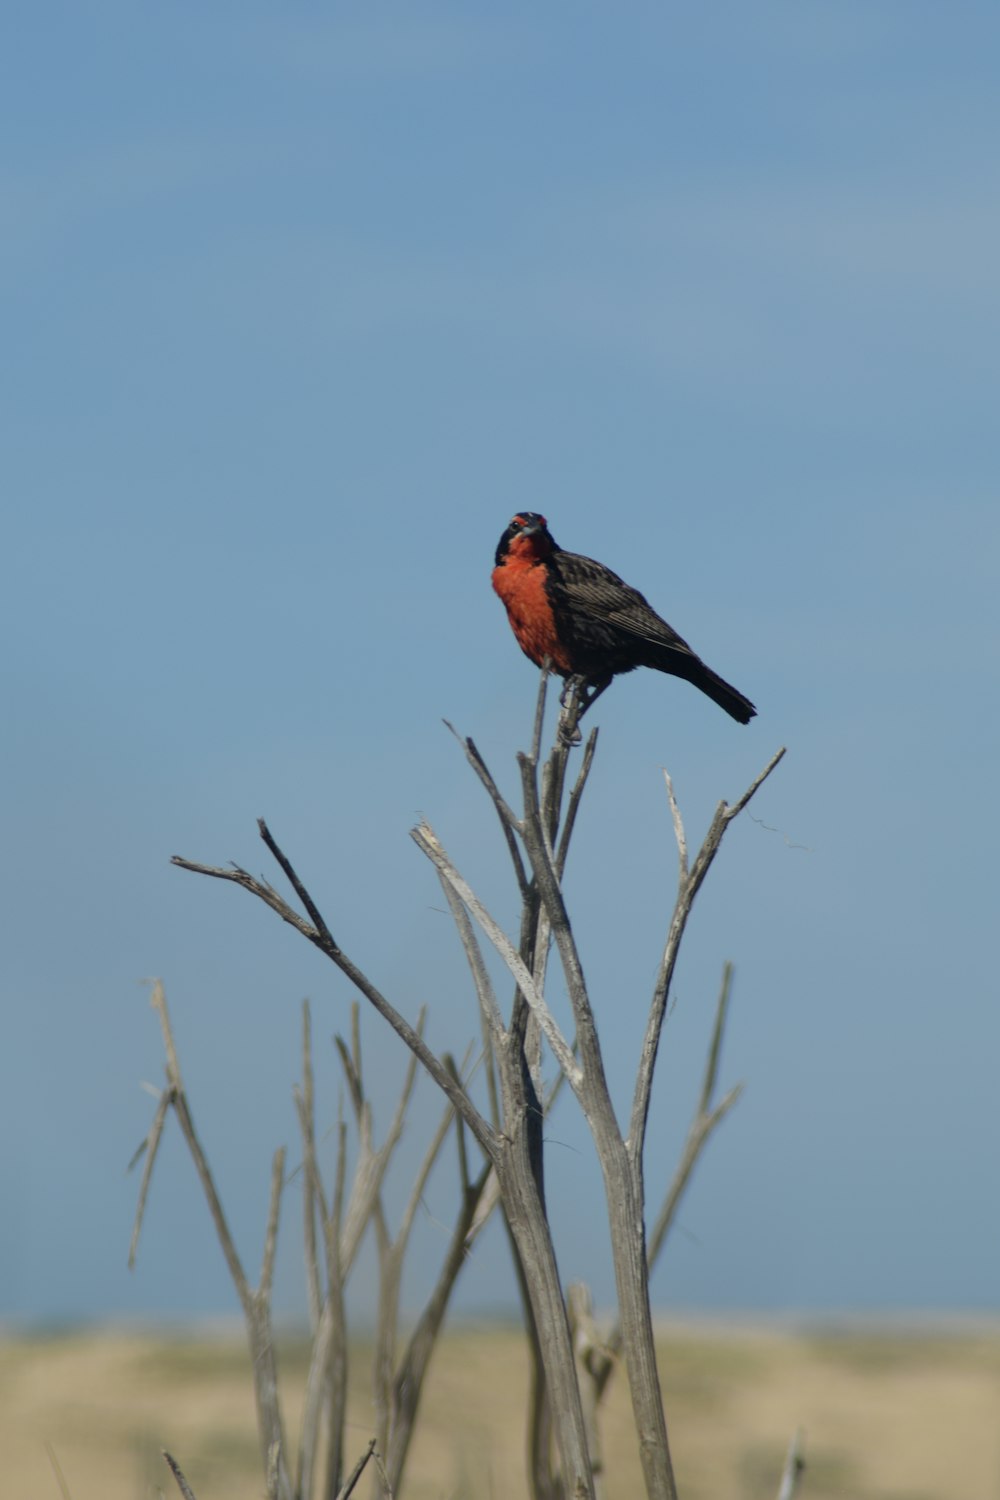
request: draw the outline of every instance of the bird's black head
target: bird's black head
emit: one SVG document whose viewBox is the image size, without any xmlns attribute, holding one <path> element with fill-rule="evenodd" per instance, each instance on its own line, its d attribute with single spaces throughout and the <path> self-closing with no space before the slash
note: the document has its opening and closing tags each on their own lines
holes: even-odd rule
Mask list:
<svg viewBox="0 0 1000 1500">
<path fill-rule="evenodd" d="M 514 516 L 501 537 L 496 550 L 495 562 L 498 567 L 512 550 L 517 553 L 528 552 L 537 556 L 545 556 L 559 549 L 548 531 L 546 518 L 542 514 L 531 512 L 521 512 Z"/>
</svg>

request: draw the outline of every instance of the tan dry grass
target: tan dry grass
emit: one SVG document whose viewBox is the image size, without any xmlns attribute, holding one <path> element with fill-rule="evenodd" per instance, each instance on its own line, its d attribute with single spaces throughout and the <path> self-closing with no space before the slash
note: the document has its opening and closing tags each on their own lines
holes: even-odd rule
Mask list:
<svg viewBox="0 0 1000 1500">
<path fill-rule="evenodd" d="M 683 1500 L 756 1500 L 774 1496 L 788 1436 L 798 1423 L 806 1429 L 809 1467 L 802 1500 L 986 1500 L 1000 1495 L 1000 1333 L 805 1335 L 782 1331 L 680 1326 L 664 1334 L 663 1365 L 676 1469 Z M 73 1500 L 140 1500 L 176 1493 L 158 1455 L 163 1446 L 176 1454 L 200 1500 L 242 1500 L 262 1494 L 247 1357 L 239 1337 L 171 1338 L 115 1333 L 39 1339 L 8 1339 L 0 1349 L 0 1433 L 5 1495 L 33 1500 L 60 1495 L 44 1445 L 54 1448 Z M 407 1500 L 488 1500 L 522 1496 L 525 1365 L 521 1338 L 515 1330 L 462 1328 L 447 1335 L 436 1359 L 405 1493 Z M 623 1377 L 612 1383 L 604 1424 L 610 1500 L 630 1500 L 641 1493 Z M 372 1430 L 365 1349 L 354 1350 L 348 1450 L 361 1453 Z M 304 1370 L 301 1345 L 283 1349 L 293 1432 Z"/>
</svg>

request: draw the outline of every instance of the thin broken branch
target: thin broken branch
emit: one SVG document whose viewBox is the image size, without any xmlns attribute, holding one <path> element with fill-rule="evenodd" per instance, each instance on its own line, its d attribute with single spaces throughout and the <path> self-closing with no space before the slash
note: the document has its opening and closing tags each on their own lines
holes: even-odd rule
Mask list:
<svg viewBox="0 0 1000 1500">
<path fill-rule="evenodd" d="M 376 1446 L 376 1439 L 371 1439 L 365 1452 L 355 1465 L 345 1483 L 336 1496 L 336 1500 L 348 1500 L 356 1486 L 367 1464 L 375 1452 Z"/>
<path fill-rule="evenodd" d="M 742 1094 L 742 1084 L 738 1084 L 728 1091 L 717 1105 L 712 1106 L 732 983 L 732 964 L 727 962 L 724 967 L 712 1032 L 699 1098 L 677 1168 L 649 1239 L 648 1258 L 650 1269 L 655 1265 L 665 1239 L 674 1220 L 679 1204 L 703 1149 L 712 1133 Z"/>
<path fill-rule="evenodd" d="M 668 787 L 682 873 L 673 912 L 654 990 L 638 1067 L 628 1138 L 629 1155 L 637 1162 L 642 1159 L 653 1077 L 670 987 L 681 941 L 694 900 L 717 853 L 727 828 L 779 763 L 786 749 L 780 748 L 733 806 L 720 802 L 692 867 L 687 871 L 686 841 L 680 816 L 669 781 Z"/>
<path fill-rule="evenodd" d="M 260 1288 L 252 1288 L 243 1268 L 186 1098 L 163 985 L 156 981 L 150 1002 L 159 1015 L 167 1060 L 167 1096 L 177 1118 L 203 1190 L 223 1253 L 242 1307 L 250 1346 L 260 1443 L 267 1471 L 274 1477 L 270 1490 L 276 1500 L 291 1500 L 292 1488 L 286 1462 L 270 1313 L 270 1289 L 274 1261 L 284 1155 L 279 1151 L 274 1163 Z"/>
<path fill-rule="evenodd" d="M 788 1451 L 778 1494 L 778 1500 L 793 1500 L 798 1488 L 800 1479 L 806 1465 L 803 1453 L 804 1435 L 801 1428 L 794 1432 Z"/>
<path fill-rule="evenodd" d="M 276 1254 L 281 1194 L 283 1186 L 284 1166 L 286 1152 L 284 1147 L 279 1147 L 274 1154 L 272 1164 L 271 1188 L 261 1273 L 257 1296 L 262 1302 L 269 1303 L 271 1294 Z"/>
<path fill-rule="evenodd" d="M 214 867 L 173 855 L 171 863 L 179 868 L 236 884 L 258 898 L 331 960 L 396 1032 L 461 1114 L 475 1137 L 487 1153 L 497 1148 L 492 1127 L 476 1110 L 467 1096 L 456 1090 L 448 1071 L 415 1030 L 339 947 L 314 902 L 290 861 L 277 844 L 262 818 L 257 822 L 262 838 L 282 868 L 313 921 L 308 923 L 267 881 L 257 879 L 239 866 Z"/>
<path fill-rule="evenodd" d="M 194 1493 L 187 1481 L 178 1463 L 167 1450 L 161 1450 L 162 1455 L 174 1478 L 185 1500 L 196 1500 Z"/>
<path fill-rule="evenodd" d="M 537 989 L 532 975 L 510 940 L 483 905 L 450 860 L 432 828 L 424 821 L 411 832 L 411 836 L 448 882 L 480 926 L 508 968 L 546 1037 L 560 1067 L 572 1077 L 579 1075 L 579 1069 L 572 1052 L 544 999 Z"/>
<path fill-rule="evenodd" d="M 160 1093 L 157 1108 L 148 1135 L 129 1163 L 130 1169 L 144 1152 L 146 1157 L 138 1197 L 136 1212 L 128 1255 L 128 1269 L 133 1270 L 135 1266 L 139 1240 L 153 1171 L 167 1115 L 174 1097 L 169 1086 Z"/>
<path fill-rule="evenodd" d="M 315 1336 L 323 1304 L 316 1233 L 316 1216 L 319 1211 L 322 1221 L 327 1217 L 316 1159 L 315 1132 L 314 1080 L 312 1062 L 310 1005 L 307 1000 L 302 1004 L 302 1087 L 293 1091 L 303 1144 L 304 1167 L 303 1197 L 304 1262 L 310 1326 Z"/>
</svg>

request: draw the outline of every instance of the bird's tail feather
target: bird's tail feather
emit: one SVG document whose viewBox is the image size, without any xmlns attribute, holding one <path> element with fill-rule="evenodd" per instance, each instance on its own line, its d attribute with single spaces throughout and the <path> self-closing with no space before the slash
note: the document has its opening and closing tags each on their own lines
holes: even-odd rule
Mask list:
<svg viewBox="0 0 1000 1500">
<path fill-rule="evenodd" d="M 756 709 L 752 702 L 713 671 L 694 652 L 670 649 L 667 656 L 660 655 L 649 663 L 658 669 L 683 678 L 697 687 L 738 722 L 746 725 L 756 714 Z"/>
<path fill-rule="evenodd" d="M 746 725 L 756 714 L 756 708 L 750 700 L 707 667 L 701 664 L 701 674 L 691 679 L 701 690 L 738 722 Z"/>
</svg>

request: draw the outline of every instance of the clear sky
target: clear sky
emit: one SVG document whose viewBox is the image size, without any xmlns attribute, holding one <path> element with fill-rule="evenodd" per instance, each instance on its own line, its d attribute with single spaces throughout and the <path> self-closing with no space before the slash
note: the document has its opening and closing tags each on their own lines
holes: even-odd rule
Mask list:
<svg viewBox="0 0 1000 1500">
<path fill-rule="evenodd" d="M 229 1312 L 235 1301 L 175 1128 L 158 1168 L 137 1272 L 125 1268 L 137 1182 L 124 1167 L 149 1124 L 163 1057 L 143 978 L 164 979 L 192 1102 L 248 1265 L 258 1265 L 272 1147 L 293 1140 L 300 999 L 314 1003 L 324 1129 L 338 1107 L 330 1036 L 347 1025 L 350 989 L 322 958 L 243 893 L 171 869 L 172 853 L 276 874 L 255 834 L 263 814 L 308 881 L 341 944 L 409 1016 L 428 1003 L 433 1044 L 461 1052 L 479 1025 L 439 888 L 407 831 L 422 813 L 508 928 L 517 914 L 494 819 L 441 720 L 473 735 L 510 789 L 537 684 L 488 585 L 494 545 L 515 509 L 543 510 L 564 547 L 598 557 L 629 579 L 760 711 L 743 729 L 685 684 L 643 672 L 618 682 L 593 712 L 603 734 L 568 886 L 618 1099 L 625 1105 L 672 895 L 675 855 L 660 767 L 671 769 L 693 841 L 783 743 L 789 755 L 729 840 L 697 903 L 667 1031 L 650 1142 L 650 1200 L 669 1175 L 690 1112 L 723 959 L 737 966 L 722 1083 L 746 1082 L 746 1096 L 711 1146 L 654 1285 L 659 1306 L 678 1309 L 997 1309 L 1000 1233 L 997 1187 L 997 874 L 1000 273 L 1000 12 L 995 5 L 848 0 L 699 4 L 8 4 L 0 20 L 3 588 L 3 773 L 0 1315 L 30 1319 Z M 608 1302 L 612 1285 L 589 1143 L 567 1098 L 550 1125 L 549 1180 L 562 1266 Z M 504 1240 L 494 1225 L 463 1276 L 465 1310 L 513 1304 Z M 451 1154 L 428 1192 L 407 1296 L 418 1298 L 454 1203 Z M 364 1015 L 366 1058 L 383 1127 L 404 1061 L 400 1045 Z M 300 1185 L 288 1188 L 279 1298 L 294 1311 Z M 422 1084 L 394 1202 L 439 1106 Z"/>
</svg>

